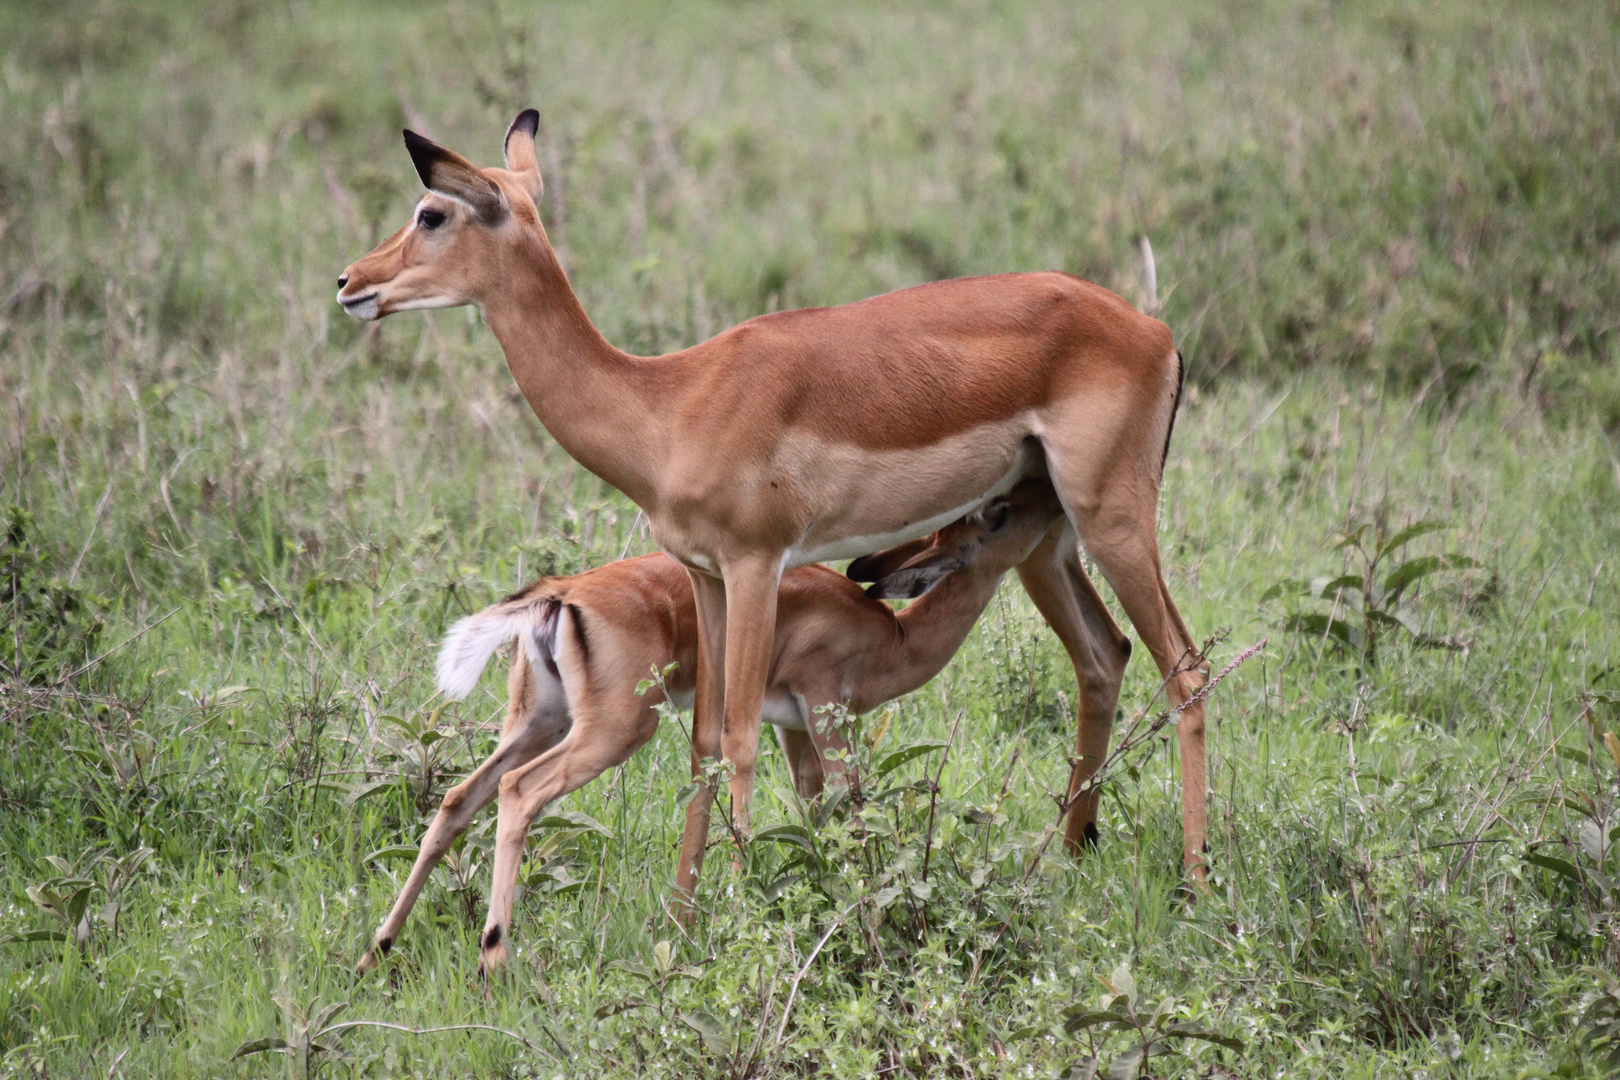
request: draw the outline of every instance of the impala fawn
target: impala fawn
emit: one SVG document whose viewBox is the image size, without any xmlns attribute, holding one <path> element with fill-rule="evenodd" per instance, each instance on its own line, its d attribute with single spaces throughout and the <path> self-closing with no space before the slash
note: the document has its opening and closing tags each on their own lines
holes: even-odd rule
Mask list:
<svg viewBox="0 0 1620 1080">
<path fill-rule="evenodd" d="M 499 794 L 495 868 L 488 921 L 481 937 L 484 970 L 504 961 L 516 881 L 528 827 L 545 806 L 621 763 L 652 737 L 658 725 L 656 706 L 666 698 L 682 708 L 692 704 L 698 631 L 691 584 L 683 567 L 663 554 L 618 561 L 573 577 L 544 579 L 450 628 L 438 661 L 438 685 L 452 699 L 471 692 L 492 652 L 514 637 L 520 642 L 509 668 L 507 717 L 497 748 L 469 777 L 446 794 L 399 898 L 358 966 L 366 972 L 390 949 L 435 866 L 480 809 Z M 862 713 L 927 683 L 955 654 L 1007 571 L 1025 561 L 1062 518 L 1062 507 L 1047 480 L 1031 478 L 977 512 L 920 541 L 852 563 L 850 573 L 877 582 L 864 592 L 852 579 L 818 564 L 791 570 L 782 578 L 764 721 L 779 727 L 796 790 L 809 799 L 828 782 L 847 783 L 844 733 L 816 714 L 830 704 Z M 673 665 L 662 683 L 638 694 L 637 685 Z M 885 598 L 920 598 L 898 613 L 881 601 Z"/>
</svg>

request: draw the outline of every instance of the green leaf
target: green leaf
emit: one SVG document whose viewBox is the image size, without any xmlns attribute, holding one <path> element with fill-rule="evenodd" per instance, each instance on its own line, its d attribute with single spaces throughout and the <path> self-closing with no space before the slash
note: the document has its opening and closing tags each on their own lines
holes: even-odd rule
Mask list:
<svg viewBox="0 0 1620 1080">
<path fill-rule="evenodd" d="M 394 776 L 369 783 L 349 786 L 334 782 L 327 782 L 322 785 L 346 791 L 342 801 L 346 806 L 353 806 L 362 800 L 399 786 L 402 782 L 401 778 Z"/>
<path fill-rule="evenodd" d="M 928 740 L 910 744 L 893 751 L 884 757 L 874 770 L 876 776 L 883 776 L 916 758 L 937 750 L 944 750 L 948 744 L 944 741 Z"/>
<path fill-rule="evenodd" d="M 1310 591 L 1308 583 L 1302 580 L 1292 579 L 1283 579 L 1272 584 L 1259 598 L 1257 605 L 1263 605 L 1272 600 L 1285 595 L 1293 595 Z"/>
<path fill-rule="evenodd" d="M 1330 599 L 1346 589 L 1353 589 L 1359 592 L 1363 591 L 1364 585 L 1363 579 L 1359 575 L 1347 574 L 1327 581 L 1317 592 L 1318 597 L 1322 599 Z"/>
<path fill-rule="evenodd" d="M 1245 1044 L 1241 1039 L 1216 1032 L 1192 1022 L 1182 1022 L 1170 1025 L 1162 1035 L 1167 1038 L 1197 1039 L 1217 1044 L 1241 1053 L 1245 1050 Z"/>
<path fill-rule="evenodd" d="M 232 1060 L 249 1055 L 274 1050 L 287 1048 L 289 1044 L 287 1040 L 278 1036 L 270 1036 L 242 1043 L 231 1056 Z"/>
<path fill-rule="evenodd" d="M 1386 576 L 1384 584 L 1386 592 L 1398 597 L 1405 588 L 1426 576 L 1446 568 L 1446 561 L 1439 556 L 1422 556 L 1401 563 Z"/>
<path fill-rule="evenodd" d="M 658 941 L 654 946 L 653 951 L 654 965 L 661 974 L 667 974 L 673 965 L 674 949 L 672 942 L 667 939 Z"/>
<path fill-rule="evenodd" d="M 420 850 L 416 845 L 401 844 L 387 846 L 377 849 L 364 857 L 363 862 L 368 863 L 385 859 L 406 859 L 414 861 L 419 854 Z"/>
<path fill-rule="evenodd" d="M 873 896 L 873 902 L 878 909 L 885 910 L 894 904 L 905 890 L 903 885 L 892 885 L 878 891 Z"/>
<path fill-rule="evenodd" d="M 1066 1020 L 1064 1027 L 1066 1033 L 1072 1035 L 1082 1030 L 1104 1023 L 1110 1023 L 1129 1026 L 1131 1021 L 1123 1014 L 1109 1010 L 1094 1010 L 1092 1011 L 1078 1012 Z"/>
<path fill-rule="evenodd" d="M 608 839 L 613 839 L 614 835 L 612 830 L 592 817 L 579 811 L 560 811 L 548 815 L 535 823 L 539 826 L 549 828 L 579 828 L 595 832 Z"/>
<path fill-rule="evenodd" d="M 754 837 L 755 842 L 770 842 L 794 845 L 807 850 L 813 850 L 813 843 L 809 832 L 804 826 L 796 824 L 781 824 L 760 830 Z"/>
<path fill-rule="evenodd" d="M 1117 995 L 1123 995 L 1134 1009 L 1136 1000 L 1137 988 L 1134 979 L 1126 963 L 1121 962 L 1108 977 L 1107 986 Z"/>
<path fill-rule="evenodd" d="M 1559 874 L 1578 883 L 1583 883 L 1583 878 L 1581 872 L 1575 865 L 1565 860 L 1535 852 L 1528 852 L 1522 857 L 1528 862 Z"/>
<path fill-rule="evenodd" d="M 691 1010 L 678 1013 L 677 1017 L 699 1034 L 707 1048 L 714 1054 L 724 1054 L 730 1049 L 726 1032 L 722 1022 L 708 1012 L 701 1010 Z"/>
<path fill-rule="evenodd" d="M 1294 616 L 1287 621 L 1284 628 L 1313 637 L 1329 637 L 1335 639 L 1347 648 L 1356 649 L 1360 647 L 1361 632 L 1344 620 L 1314 613 L 1302 613 Z"/>
<path fill-rule="evenodd" d="M 1134 1080 L 1138 1073 L 1143 1053 L 1142 1047 L 1136 1047 L 1117 1058 L 1109 1065 L 1106 1074 L 1109 1080 Z"/>
<path fill-rule="evenodd" d="M 1586 751 L 1561 744 L 1555 744 L 1555 753 L 1560 756 L 1584 766 L 1589 764 L 1590 758 Z"/>
<path fill-rule="evenodd" d="M 649 1007 L 651 1003 L 639 998 L 627 998 L 618 1002 L 601 1005 L 594 1012 L 594 1017 L 599 1020 L 636 1008 Z"/>
<path fill-rule="evenodd" d="M 348 1007 L 349 1002 L 339 1002 L 327 1006 L 316 1014 L 310 1021 L 309 1028 L 312 1032 L 319 1034 L 324 1033 L 332 1018 Z"/>
<path fill-rule="evenodd" d="M 89 884 L 75 890 L 69 898 L 67 905 L 67 920 L 70 926 L 77 926 L 81 920 L 90 897 L 91 888 Z"/>
<path fill-rule="evenodd" d="M 38 942 L 46 941 L 51 942 L 62 942 L 67 940 L 67 935 L 61 931 L 53 930 L 33 930 L 0 936 L 0 944 Z"/>
<path fill-rule="evenodd" d="M 767 901 L 776 901 L 789 888 L 798 881 L 802 880 L 806 875 L 802 872 L 783 874 L 764 888 L 761 892 Z"/>
<path fill-rule="evenodd" d="M 1379 548 L 1378 555 L 1395 551 L 1421 536 L 1445 528 L 1447 523 L 1436 520 L 1422 520 L 1406 527 L 1384 542 Z"/>
</svg>

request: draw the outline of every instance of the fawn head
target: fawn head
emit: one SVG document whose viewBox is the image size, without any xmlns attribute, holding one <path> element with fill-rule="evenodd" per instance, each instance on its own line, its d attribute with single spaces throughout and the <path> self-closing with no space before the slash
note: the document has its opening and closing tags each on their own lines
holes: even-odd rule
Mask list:
<svg viewBox="0 0 1620 1080">
<path fill-rule="evenodd" d="M 852 580 L 873 582 L 866 595 L 880 599 L 910 599 L 920 597 L 949 576 L 967 571 L 997 578 L 1025 560 L 1064 511 L 1049 479 L 1042 477 L 1023 480 L 1005 495 L 992 500 L 983 507 L 929 536 L 854 560 L 845 572 Z"/>
<path fill-rule="evenodd" d="M 337 300 L 348 314 L 370 321 L 400 311 L 450 307 L 479 302 L 501 279 L 504 250 L 538 234 L 543 255 L 553 258 L 536 207 L 544 189 L 534 149 L 540 114 L 529 108 L 518 115 L 507 131 L 504 146 L 505 168 L 481 169 L 464 158 L 411 131 L 404 131 L 404 140 L 421 181 L 428 190 L 415 209 L 412 221 L 342 272 Z"/>
</svg>

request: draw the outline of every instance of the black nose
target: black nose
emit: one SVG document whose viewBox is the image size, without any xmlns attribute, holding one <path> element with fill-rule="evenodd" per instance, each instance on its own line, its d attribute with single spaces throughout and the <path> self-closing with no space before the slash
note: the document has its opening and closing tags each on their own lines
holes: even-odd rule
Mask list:
<svg viewBox="0 0 1620 1080">
<path fill-rule="evenodd" d="M 349 276 L 345 275 L 338 278 L 338 284 L 340 289 L 345 288 L 349 280 Z"/>
</svg>

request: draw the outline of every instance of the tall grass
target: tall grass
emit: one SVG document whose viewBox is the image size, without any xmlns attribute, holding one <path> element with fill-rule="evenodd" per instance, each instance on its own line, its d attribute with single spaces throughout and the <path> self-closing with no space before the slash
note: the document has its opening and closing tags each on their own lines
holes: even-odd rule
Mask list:
<svg viewBox="0 0 1620 1080">
<path fill-rule="evenodd" d="M 1575 1075 L 1601 1060 L 1580 1009 L 1616 961 L 1614 825 L 1620 467 L 1614 335 L 1617 59 L 1612 6 L 1252 4 L 1112 9 L 1037 3 L 811 9 L 785 5 L 173 5 L 0 9 L 0 307 L 6 638 L 0 708 L 0 1074 L 254 1077 L 302 1063 L 231 1055 L 245 1040 L 298 1033 L 319 1005 L 350 1002 L 333 1020 L 497 1027 L 423 1034 L 363 1026 L 338 1033 L 345 1055 L 309 1055 L 327 1075 L 1054 1075 L 1123 1054 L 1131 1036 L 1103 1025 L 1066 1032 L 1065 1008 L 1092 1007 L 1124 961 L 1144 997 L 1246 1045 L 1149 1061 L 1155 1075 Z M 1198 633 L 1225 632 L 1216 664 L 1264 636 L 1272 644 L 1224 683 L 1212 706 L 1212 888 L 1191 907 L 1178 899 L 1176 768 L 1170 743 L 1134 755 L 1107 790 L 1101 848 L 1079 863 L 1038 848 L 1066 774 L 1073 687 L 1062 653 L 1016 587 L 1004 591 L 949 671 L 899 706 L 875 755 L 921 739 L 953 743 L 898 770 L 889 837 L 841 817 L 809 830 L 833 857 L 780 885 L 795 842 L 760 843 L 742 877 L 714 861 L 690 939 L 665 920 L 687 764 L 676 728 L 567 804 L 606 829 L 537 832 L 517 918 L 515 970 L 486 994 L 471 978 L 491 819 L 434 881 L 382 978 L 349 975 L 439 794 L 490 747 L 503 685 L 435 715 L 431 647 L 448 621 L 541 573 L 568 573 L 650 547 L 636 509 L 567 460 L 530 416 L 473 313 L 402 315 L 369 334 L 332 305 L 337 270 L 405 218 L 417 188 L 396 132 L 407 123 L 484 162 L 516 107 L 542 108 L 549 225 L 589 310 L 613 341 L 649 353 L 682 346 L 763 309 L 840 301 L 949 274 L 1059 266 L 1138 297 L 1140 236 L 1153 242 L 1163 309 L 1196 375 L 1169 460 L 1161 530 L 1172 587 Z M 1291 633 L 1269 586 L 1348 570 L 1334 533 L 1377 519 L 1450 523 L 1413 546 L 1483 564 L 1431 580 L 1411 614 L 1462 650 L 1387 644 L 1374 671 L 1325 640 Z M 769 755 L 758 824 L 803 823 Z M 1123 708 L 1152 712 L 1156 678 L 1133 663 Z M 939 868 L 918 886 L 924 819 Z"/>
</svg>

